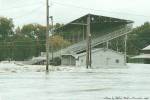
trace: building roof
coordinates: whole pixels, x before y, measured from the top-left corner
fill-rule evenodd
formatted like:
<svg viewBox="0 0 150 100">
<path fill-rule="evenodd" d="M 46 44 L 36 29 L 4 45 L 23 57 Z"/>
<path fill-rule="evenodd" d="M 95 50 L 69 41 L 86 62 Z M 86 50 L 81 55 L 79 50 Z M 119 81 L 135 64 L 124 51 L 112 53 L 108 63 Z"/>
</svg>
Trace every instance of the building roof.
<svg viewBox="0 0 150 100">
<path fill-rule="evenodd" d="M 92 52 L 93 53 L 100 51 L 107 51 L 115 53 L 121 55 L 125 55 L 120 52 L 115 51 L 110 49 L 102 48 L 96 48 L 98 49 L 93 49 Z M 82 52 L 84 53 L 76 54 L 64 54 L 61 56 L 71 56 L 76 57 L 76 58 L 80 56 L 81 58 L 81 56 L 85 56 L 86 54 L 86 52 Z"/>
<path fill-rule="evenodd" d="M 115 53 L 120 55 L 124 55 L 121 53 L 110 49 L 102 48 L 99 48 L 92 50 L 92 53 L 95 53 L 101 51 L 107 51 Z M 86 54 L 86 52 L 82 53 L 77 55 L 78 56 L 85 56 Z"/>
<path fill-rule="evenodd" d="M 146 47 L 141 50 L 150 50 L 150 45 Z"/>
<path fill-rule="evenodd" d="M 132 22 L 134 21 L 128 20 L 117 18 L 104 16 L 91 14 L 86 14 L 88 15 L 85 15 L 77 19 L 72 21 L 65 25 L 59 28 L 54 30 L 54 31 L 56 34 L 59 33 L 67 32 L 65 33 L 71 34 L 70 32 L 74 31 L 75 30 L 80 31 L 78 30 L 82 30 L 83 26 L 85 26 L 87 23 L 87 17 L 90 16 L 91 18 L 91 33 L 99 33 L 103 30 L 107 30 L 108 32 L 108 30 L 117 26 L 125 25 L 130 23 L 134 23 Z"/>
<path fill-rule="evenodd" d="M 150 54 L 143 54 L 136 56 L 130 58 L 133 59 L 150 59 Z"/>
<path fill-rule="evenodd" d="M 72 26 L 80 26 L 78 25 L 82 26 L 87 24 L 87 17 L 90 15 L 91 17 L 91 24 L 95 24 L 98 25 L 96 24 L 110 23 L 123 23 L 121 24 L 125 23 L 127 24 L 128 23 L 133 23 L 133 21 L 124 19 L 117 18 L 105 16 L 90 14 L 87 14 L 83 16 L 68 23 L 61 27 L 55 30 L 61 30 L 61 29 L 65 30 L 66 28 L 70 28 Z"/>
</svg>

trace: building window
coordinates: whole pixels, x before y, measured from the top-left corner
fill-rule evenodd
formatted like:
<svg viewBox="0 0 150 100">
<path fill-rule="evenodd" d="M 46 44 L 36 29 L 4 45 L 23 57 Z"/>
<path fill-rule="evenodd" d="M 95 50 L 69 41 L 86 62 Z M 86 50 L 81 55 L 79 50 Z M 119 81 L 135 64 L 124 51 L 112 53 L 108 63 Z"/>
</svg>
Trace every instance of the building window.
<svg viewBox="0 0 150 100">
<path fill-rule="evenodd" d="M 75 61 L 79 61 L 79 57 L 75 59 L 77 60 Z"/>
<path fill-rule="evenodd" d="M 116 59 L 116 63 L 119 63 L 119 59 Z"/>
</svg>

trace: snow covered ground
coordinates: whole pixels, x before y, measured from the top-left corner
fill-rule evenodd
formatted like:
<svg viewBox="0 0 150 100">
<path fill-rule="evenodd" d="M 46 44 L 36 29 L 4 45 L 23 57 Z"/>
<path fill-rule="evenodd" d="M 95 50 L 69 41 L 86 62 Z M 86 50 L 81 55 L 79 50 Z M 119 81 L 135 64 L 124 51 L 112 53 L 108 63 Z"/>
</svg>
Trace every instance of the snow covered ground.
<svg viewBox="0 0 150 100">
<path fill-rule="evenodd" d="M 150 65 L 142 64 L 128 64 L 128 67 L 124 68 L 107 68 L 97 69 L 99 70 L 93 69 L 87 70 L 83 68 L 81 68 L 83 69 L 70 67 L 70 68 L 66 67 L 62 67 L 52 68 L 56 71 L 52 71 L 49 73 L 45 73 L 45 66 L 38 66 L 24 65 L 17 63 L 13 62 L 9 63 L 7 62 L 4 62 L 0 63 L 0 100 L 150 100 Z"/>
<path fill-rule="evenodd" d="M 0 63 L 0 73 L 13 73 L 28 72 L 45 72 L 46 66 L 44 65 L 25 65 L 20 62 L 10 61 L 12 62 L 6 61 L 4 61 Z M 62 67 L 58 66 L 49 66 L 50 71 L 68 71 L 79 70 L 79 68 L 77 68 L 66 66 L 67 67 L 61 66 Z M 85 69 L 84 67 L 83 69 Z"/>
</svg>

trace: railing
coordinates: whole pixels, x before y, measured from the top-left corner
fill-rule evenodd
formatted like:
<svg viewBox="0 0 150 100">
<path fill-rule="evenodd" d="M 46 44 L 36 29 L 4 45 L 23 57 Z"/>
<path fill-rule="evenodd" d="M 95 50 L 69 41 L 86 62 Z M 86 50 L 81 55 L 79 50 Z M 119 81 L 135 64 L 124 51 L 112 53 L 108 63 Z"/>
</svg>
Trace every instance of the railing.
<svg viewBox="0 0 150 100">
<path fill-rule="evenodd" d="M 98 45 L 106 42 L 121 36 L 126 34 L 132 31 L 131 30 L 132 27 L 128 25 L 127 26 L 118 30 L 105 35 L 101 36 L 97 38 L 93 38 L 91 42 L 91 46 L 94 47 Z M 54 59 L 56 57 L 60 57 L 62 53 L 63 54 L 74 54 L 78 52 L 80 52 L 84 50 L 86 50 L 86 40 L 79 42 L 68 47 L 64 49 L 62 49 L 58 51 L 54 52 L 53 57 L 54 55 Z M 41 60 L 32 59 L 31 61 L 25 62 L 25 63 L 29 64 L 33 64 Z M 51 53 L 49 53 L 50 57 L 51 60 L 52 58 Z M 43 56 L 44 58 L 44 55 Z"/>
<path fill-rule="evenodd" d="M 92 42 L 91 45 L 93 47 L 97 46 L 98 45 L 106 42 L 121 36 L 126 34 L 130 32 L 131 32 L 132 27 L 128 26 L 125 27 L 118 30 L 105 35 L 97 38 L 93 38 L 91 42 Z M 55 52 L 54 53 L 54 57 L 58 57 L 62 54 L 68 54 L 69 53 L 74 54 L 81 51 L 86 50 L 86 40 L 79 42 L 68 47 Z M 51 57 L 50 58 L 51 60 Z"/>
<path fill-rule="evenodd" d="M 119 30 L 113 32 L 100 37 L 93 39 L 92 39 L 91 43 L 92 41 L 91 46 L 94 47 L 105 42 L 109 41 L 118 37 L 126 34 L 130 32 L 131 30 L 131 28 L 130 27 L 127 27 L 123 28 Z M 80 42 L 76 44 L 69 47 L 68 50 L 72 53 L 78 52 L 82 51 L 86 49 L 86 41 L 81 41 L 83 42 Z"/>
</svg>

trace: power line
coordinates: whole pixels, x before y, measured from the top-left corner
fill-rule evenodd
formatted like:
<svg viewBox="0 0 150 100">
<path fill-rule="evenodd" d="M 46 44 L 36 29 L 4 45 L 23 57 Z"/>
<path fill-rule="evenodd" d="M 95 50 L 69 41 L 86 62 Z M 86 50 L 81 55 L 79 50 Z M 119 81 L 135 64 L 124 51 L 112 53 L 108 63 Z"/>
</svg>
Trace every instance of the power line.
<svg viewBox="0 0 150 100">
<path fill-rule="evenodd" d="M 18 42 L 16 43 L 21 42 L 45 42 L 47 40 L 33 40 L 31 41 L 15 41 L 11 42 L 13 41 L 9 42 L 0 42 L 1 43 L 14 43 Z"/>
<path fill-rule="evenodd" d="M 110 13 L 119 14 L 131 15 L 134 16 L 147 17 L 149 18 L 150 16 L 146 16 L 141 14 L 137 14 L 129 13 L 117 12 L 104 10 L 96 9 L 83 7 L 70 4 L 63 3 L 57 2 L 53 2 L 54 4 L 61 5 L 67 7 L 65 6 L 69 7 L 73 7 L 79 9 L 86 10 L 97 11 Z"/>
<path fill-rule="evenodd" d="M 5 44 L 9 43 L 7 44 L 20 43 L 26 43 L 37 42 L 45 42 L 47 40 L 34 40 L 30 41 L 17 41 L 5 42 L 0 42 L 1 43 L 7 43 Z M 149 37 L 138 37 L 138 39 L 149 39 Z M 136 40 L 136 38 L 130 38 L 127 40 Z M 41 44 L 42 43 L 40 43 L 40 44 Z M 25 45 L 26 45 L 27 44 L 25 44 Z"/>
<path fill-rule="evenodd" d="M 40 3 L 40 5 L 44 2 L 41 1 L 37 3 L 28 4 L 30 5 L 19 6 L 15 6 L 10 8 L 4 9 L 0 9 L 1 12 L 8 11 L 10 11 L 11 8 L 11 10 L 14 9 L 23 8 L 32 7 L 34 5 L 39 5 Z"/>
<path fill-rule="evenodd" d="M 32 15 L 35 11 L 39 11 L 38 7 L 39 8 L 43 5 L 41 5 L 39 6 L 27 13 L 23 15 L 12 18 L 15 19 L 19 19 L 25 17 L 27 16 L 25 15 L 31 16 L 31 13 Z"/>
</svg>

